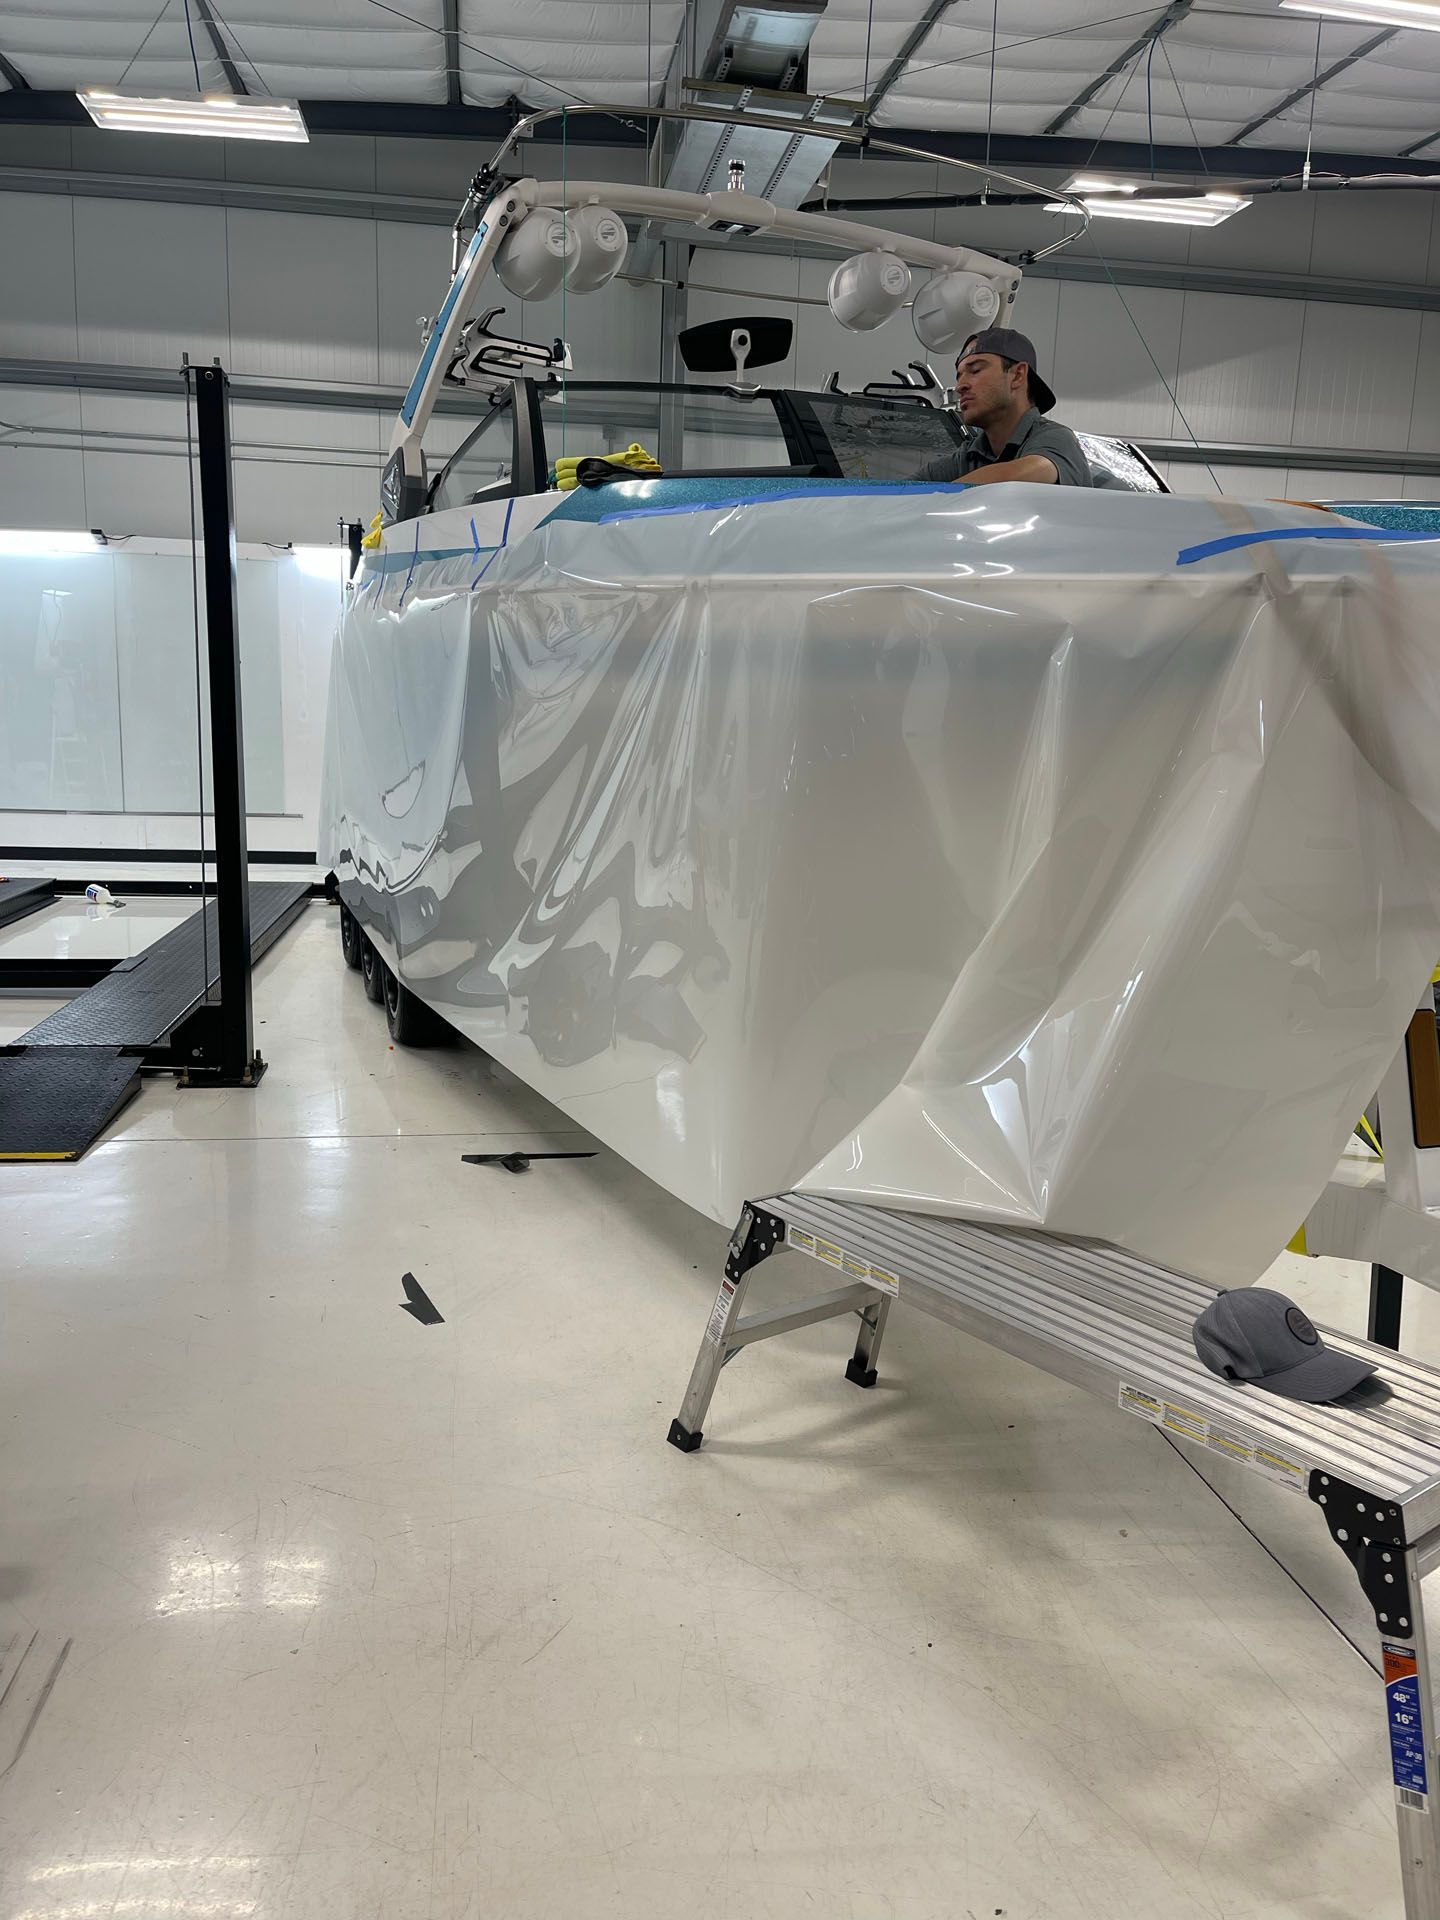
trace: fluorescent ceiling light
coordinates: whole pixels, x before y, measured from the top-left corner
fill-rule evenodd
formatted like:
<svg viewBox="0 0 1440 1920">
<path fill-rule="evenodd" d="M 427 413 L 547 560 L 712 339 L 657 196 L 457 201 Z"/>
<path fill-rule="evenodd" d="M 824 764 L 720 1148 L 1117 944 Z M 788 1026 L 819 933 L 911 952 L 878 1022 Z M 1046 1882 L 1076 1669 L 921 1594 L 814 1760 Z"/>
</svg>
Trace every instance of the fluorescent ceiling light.
<svg viewBox="0 0 1440 1920">
<path fill-rule="evenodd" d="M 1251 204 L 1249 197 L 1218 191 L 1196 192 L 1185 197 L 1163 198 L 1145 195 L 1136 183 L 1079 174 L 1068 181 L 1065 190 L 1082 198 L 1091 215 L 1194 227 L 1214 227 Z M 1074 211 L 1066 202 L 1047 203 L 1047 211 Z"/>
<path fill-rule="evenodd" d="M 50 557 L 69 554 L 100 553 L 105 549 L 93 532 L 73 530 L 0 529 L 0 554 Z"/>
<path fill-rule="evenodd" d="M 93 88 L 79 91 L 77 97 L 97 125 L 105 129 L 306 143 L 309 135 L 297 102 L 270 98 L 219 96 L 150 97 L 108 89 Z"/>
<path fill-rule="evenodd" d="M 1281 9 L 1322 17 L 1361 23 L 1440 32 L 1440 4 L 1435 0 L 1280 0 Z"/>
</svg>

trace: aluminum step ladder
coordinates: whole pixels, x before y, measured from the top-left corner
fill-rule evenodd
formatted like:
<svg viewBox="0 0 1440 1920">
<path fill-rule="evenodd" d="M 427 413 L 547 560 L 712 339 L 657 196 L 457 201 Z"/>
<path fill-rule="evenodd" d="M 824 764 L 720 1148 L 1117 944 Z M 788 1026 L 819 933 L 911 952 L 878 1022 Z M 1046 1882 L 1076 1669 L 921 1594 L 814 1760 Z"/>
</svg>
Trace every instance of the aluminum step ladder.
<svg viewBox="0 0 1440 1920">
<path fill-rule="evenodd" d="M 1420 1583 L 1440 1562 L 1440 1370 L 1339 1332 L 1321 1329 L 1328 1346 L 1375 1360 L 1387 1395 L 1362 1390 L 1345 1406 L 1310 1406 L 1219 1379 L 1198 1362 L 1191 1339 L 1192 1321 L 1215 1296 L 1214 1286 L 1103 1245 L 791 1193 L 747 1204 L 731 1240 L 725 1270 L 670 1442 L 686 1452 L 697 1450 L 720 1372 L 745 1346 L 824 1319 L 858 1314 L 861 1327 L 845 1376 L 860 1387 L 873 1385 L 887 1319 L 897 1299 L 1114 1403 L 1121 1410 L 1281 1484 L 1318 1507 L 1337 1546 L 1347 1555 L 1374 1614 L 1384 1676 L 1406 1920 L 1440 1920 L 1440 1800 L 1435 1712 Z M 746 1315 L 742 1311 L 751 1274 L 762 1261 L 786 1247 L 828 1269 L 836 1284 L 795 1304 Z"/>
</svg>

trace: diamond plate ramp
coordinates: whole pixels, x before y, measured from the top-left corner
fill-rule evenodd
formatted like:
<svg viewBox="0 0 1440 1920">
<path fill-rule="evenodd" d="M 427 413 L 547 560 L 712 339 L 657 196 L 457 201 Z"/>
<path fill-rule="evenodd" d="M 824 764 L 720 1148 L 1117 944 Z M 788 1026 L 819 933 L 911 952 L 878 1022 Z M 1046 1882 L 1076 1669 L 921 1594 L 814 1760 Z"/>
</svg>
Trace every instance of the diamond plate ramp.
<svg viewBox="0 0 1440 1920">
<path fill-rule="evenodd" d="M 141 1087 L 139 1060 L 114 1048 L 80 1047 L 49 1047 L 42 1049 L 0 1052 L 0 1161 L 76 1160 Z"/>
</svg>

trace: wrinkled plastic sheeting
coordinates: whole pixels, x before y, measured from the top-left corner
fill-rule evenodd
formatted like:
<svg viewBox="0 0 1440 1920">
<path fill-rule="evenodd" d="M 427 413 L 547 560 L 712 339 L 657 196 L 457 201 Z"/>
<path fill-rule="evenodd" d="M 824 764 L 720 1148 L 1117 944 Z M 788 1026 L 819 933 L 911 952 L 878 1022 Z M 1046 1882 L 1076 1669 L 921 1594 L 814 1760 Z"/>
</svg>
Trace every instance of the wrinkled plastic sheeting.
<svg viewBox="0 0 1440 1920">
<path fill-rule="evenodd" d="M 1336 525 L 1302 508 L 1018 487 L 765 502 L 624 517 L 656 489 L 624 483 L 607 525 L 555 519 L 502 553 L 476 585 L 469 558 L 437 559 L 376 581 L 349 609 L 334 674 L 325 784 L 326 855 L 404 979 L 509 1068 L 677 1196 L 727 1223 L 745 1200 L 795 1188 L 881 1205 L 1093 1236 L 1226 1283 L 1253 1279 L 1303 1220 L 1395 1050 L 1440 948 L 1440 651 L 1434 619 L 1440 546 L 1285 537 L 1177 565 L 1179 551 L 1237 530 Z"/>
</svg>

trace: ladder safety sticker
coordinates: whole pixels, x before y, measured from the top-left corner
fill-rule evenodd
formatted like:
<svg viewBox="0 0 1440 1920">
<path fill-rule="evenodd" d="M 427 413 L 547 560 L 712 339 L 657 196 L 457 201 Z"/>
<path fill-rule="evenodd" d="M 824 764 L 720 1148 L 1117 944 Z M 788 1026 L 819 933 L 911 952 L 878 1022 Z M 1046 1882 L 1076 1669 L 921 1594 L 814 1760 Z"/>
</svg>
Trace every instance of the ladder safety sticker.
<svg viewBox="0 0 1440 1920">
<path fill-rule="evenodd" d="M 1308 1472 L 1304 1467 L 1269 1448 L 1256 1446 L 1253 1451 L 1251 1464 L 1265 1476 L 1300 1493 L 1305 1493 L 1308 1483 Z"/>
<path fill-rule="evenodd" d="M 1303 1465 L 1267 1447 L 1246 1440 L 1197 1411 L 1123 1382 L 1119 1389 L 1119 1408 L 1153 1425 L 1200 1444 L 1220 1456 L 1255 1469 L 1273 1481 L 1303 1495 L 1308 1487 L 1308 1470 Z"/>
<path fill-rule="evenodd" d="M 1428 1786 L 1416 1653 L 1412 1646 L 1382 1643 L 1383 1667 L 1386 1690 L 1393 1778 L 1399 1804 L 1417 1810 L 1426 1809 Z"/>
<path fill-rule="evenodd" d="M 1208 1432 L 1207 1447 L 1222 1456 L 1244 1464 L 1253 1464 L 1254 1451 L 1250 1444 L 1212 1424 Z"/>
<path fill-rule="evenodd" d="M 716 1346 L 721 1342 L 732 1299 L 736 1290 L 736 1283 L 727 1277 L 721 1283 L 706 1330 L 705 1338 L 708 1343 Z"/>
<path fill-rule="evenodd" d="M 1162 1426 L 1171 1431 L 1204 1444 L 1208 1438 L 1209 1424 L 1205 1418 L 1187 1409 L 1168 1402 L 1164 1402 Z"/>
<path fill-rule="evenodd" d="M 1119 1390 L 1119 1406 L 1122 1411 L 1129 1412 L 1156 1425 L 1162 1423 L 1163 1409 L 1160 1401 L 1154 1396 L 1122 1383 Z"/>
<path fill-rule="evenodd" d="M 853 1279 L 863 1282 L 893 1296 L 899 1296 L 899 1278 L 893 1272 L 868 1263 L 842 1249 L 834 1243 L 791 1225 L 786 1226 L 786 1244 L 842 1271 Z"/>
</svg>

